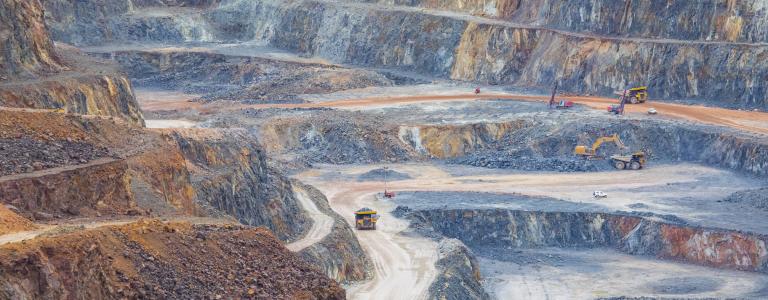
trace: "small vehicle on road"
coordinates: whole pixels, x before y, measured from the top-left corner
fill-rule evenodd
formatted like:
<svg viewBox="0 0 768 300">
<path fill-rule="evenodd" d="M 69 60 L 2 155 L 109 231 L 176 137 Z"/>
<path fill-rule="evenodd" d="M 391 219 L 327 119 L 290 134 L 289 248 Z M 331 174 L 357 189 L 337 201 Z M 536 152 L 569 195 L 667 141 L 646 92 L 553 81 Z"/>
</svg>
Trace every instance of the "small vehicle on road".
<svg viewBox="0 0 768 300">
<path fill-rule="evenodd" d="M 605 192 L 601 191 L 594 191 L 593 193 L 593 197 L 596 198 L 607 198 L 608 196 Z"/>
<path fill-rule="evenodd" d="M 649 108 L 648 110 L 648 114 L 651 115 L 656 115 L 658 113 L 656 109 L 654 108 Z"/>
</svg>

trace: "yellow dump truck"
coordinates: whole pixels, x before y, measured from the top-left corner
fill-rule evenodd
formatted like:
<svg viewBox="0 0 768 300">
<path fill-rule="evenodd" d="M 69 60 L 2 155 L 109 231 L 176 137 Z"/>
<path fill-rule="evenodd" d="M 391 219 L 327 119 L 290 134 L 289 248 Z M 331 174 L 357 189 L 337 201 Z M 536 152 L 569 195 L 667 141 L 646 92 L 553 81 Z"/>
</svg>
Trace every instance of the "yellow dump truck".
<svg viewBox="0 0 768 300">
<path fill-rule="evenodd" d="M 375 231 L 377 222 L 379 217 L 376 210 L 371 209 L 366 207 L 359 210 L 355 212 L 355 225 L 356 229 L 361 230 L 369 229 Z"/>
</svg>

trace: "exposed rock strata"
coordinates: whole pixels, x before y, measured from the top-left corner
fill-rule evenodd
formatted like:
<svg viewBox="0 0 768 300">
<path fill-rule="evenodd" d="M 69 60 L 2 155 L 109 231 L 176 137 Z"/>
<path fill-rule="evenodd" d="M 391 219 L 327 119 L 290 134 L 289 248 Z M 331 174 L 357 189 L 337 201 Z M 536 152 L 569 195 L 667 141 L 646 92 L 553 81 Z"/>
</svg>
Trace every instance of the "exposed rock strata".
<svg viewBox="0 0 768 300">
<path fill-rule="evenodd" d="M 238 130 L 191 129 L 188 130 L 175 130 L 170 134 L 180 148 L 191 170 L 192 182 L 195 187 L 198 204 L 211 207 L 234 217 L 244 224 L 269 227 L 280 240 L 293 240 L 310 225 L 292 192 L 291 183 L 284 176 L 268 166 L 265 154 L 254 138 L 244 131 Z"/>
<path fill-rule="evenodd" d="M 688 263 L 725 268 L 768 273 L 768 237 L 762 235 L 726 230 L 695 227 L 657 222 L 640 217 L 618 214 L 575 212 L 542 212 L 507 210 L 426 210 L 413 212 L 409 218 L 431 227 L 436 231 L 448 237 L 460 239 L 466 244 L 475 246 L 530 247 L 610 247 L 630 254 L 643 255 L 651 255 L 663 259 L 677 260 Z"/>
<path fill-rule="evenodd" d="M 2 0 L 0 4 L 0 46 L 0 82 L 12 77 L 32 77 L 36 75 L 56 72 L 65 68 L 65 66 L 56 53 L 45 24 L 43 8 L 39 0 Z"/>
</svg>

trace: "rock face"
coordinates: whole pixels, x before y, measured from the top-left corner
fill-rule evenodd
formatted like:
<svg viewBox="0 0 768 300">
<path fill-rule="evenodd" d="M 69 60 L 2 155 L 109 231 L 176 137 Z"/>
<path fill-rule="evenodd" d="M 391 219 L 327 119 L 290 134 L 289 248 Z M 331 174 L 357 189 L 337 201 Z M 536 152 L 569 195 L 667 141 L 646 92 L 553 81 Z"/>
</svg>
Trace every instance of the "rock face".
<svg viewBox="0 0 768 300">
<path fill-rule="evenodd" d="M 178 146 L 167 141 L 160 134 L 148 131 L 118 119 L 80 116 L 49 112 L 0 110 L 0 142 L 0 146 L 9 151 L 25 146 L 32 148 L 21 152 L 28 155 L 0 155 L 0 166 L 22 166 L 5 169 L 11 172 L 7 175 L 0 177 L 0 202 L 11 204 L 31 216 L 41 213 L 62 217 L 89 216 L 96 213 L 121 215 L 139 213 L 145 209 L 136 207 L 137 199 L 145 200 L 147 195 L 134 193 L 132 183 L 139 181 L 145 182 L 156 195 L 154 202 L 166 204 L 186 214 L 194 214 L 194 193 L 184 159 Z"/>
<path fill-rule="evenodd" d="M 429 289 L 430 299 L 453 299 L 457 300 L 464 299 L 490 299 L 480 282 L 480 272 L 478 263 L 470 249 L 460 241 L 455 239 L 443 239 L 438 246 L 439 253 L 439 257 L 436 265 L 439 270 L 439 275 L 432 284 Z"/>
<path fill-rule="evenodd" d="M 445 236 L 459 239 L 470 246 L 537 247 L 610 247 L 627 253 L 641 255 L 652 255 L 662 259 L 671 259 L 695 264 L 734 269 L 768 273 L 768 251 L 766 244 L 768 237 L 761 235 L 725 230 L 702 228 L 657 222 L 640 217 L 617 214 L 574 212 L 538 212 L 496 209 L 498 210 L 426 210 L 413 212 L 411 218 L 429 226 Z"/>
<path fill-rule="evenodd" d="M 188 164 L 194 166 L 191 173 L 197 196 L 197 203 L 218 210 L 236 218 L 244 224 L 269 227 L 280 240 L 291 240 L 307 229 L 309 224 L 292 192 L 291 184 L 284 176 L 268 166 L 263 150 L 247 132 L 236 130 L 220 130 L 190 129 L 188 130 L 175 130 L 171 135 L 180 148 Z"/>
<path fill-rule="evenodd" d="M 203 298 L 319 299 L 344 299 L 344 289 L 290 252 L 266 229 L 224 225 L 192 225 L 188 223 L 164 224 L 158 221 L 143 221 L 127 225 L 75 232 L 54 237 L 41 238 L 25 243 L 8 244 L 0 248 L 0 298 L 7 299 L 70 298 L 78 299 Z"/>
<path fill-rule="evenodd" d="M 51 79 L 34 82 L 19 82 L 0 85 L 0 104 L 11 107 L 45 109 L 62 109 L 69 113 L 88 115 L 99 115 L 121 117 L 134 124 L 143 126 L 143 116 L 135 99 L 130 82 L 125 76 L 118 74 L 97 75 L 87 74 L 68 77 Z"/>
<path fill-rule="evenodd" d="M 45 0 L 46 16 L 46 21 L 51 29 L 51 35 L 56 40 L 79 46 L 99 44 L 120 41 L 180 42 L 212 39 L 212 33 L 208 31 L 203 19 L 199 15 L 199 9 L 213 5 L 218 1 L 203 0 L 199 1 L 147 0 L 134 1 L 124 0 L 102 0 L 84 1 L 62 0 Z"/>
<path fill-rule="evenodd" d="M 492 17 L 516 22 L 566 30 L 618 36 L 631 36 L 651 38 L 668 38 L 686 40 L 708 40 L 750 42 L 768 42 L 768 31 L 764 28 L 768 18 L 768 10 L 760 0 L 739 1 L 717 0 L 686 2 L 662 2 L 649 0 L 631 1 L 587 0 L 568 1 L 564 0 L 380 0 L 358 0 L 355 2 L 368 2 L 384 4 L 391 4 L 448 10 Z"/>
<path fill-rule="evenodd" d="M 44 21 L 43 7 L 39 0 L 2 0 L 0 4 L 0 37 L 2 52 L 0 56 L 0 82 L 10 77 L 27 76 L 59 71 L 65 67 L 55 52 Z"/>
<path fill-rule="evenodd" d="M 5 0 L 0 3 L 0 37 L 3 41 L 0 59 L 0 105 L 9 107 L 55 109 L 62 109 L 71 113 L 115 116 L 124 118 L 137 125 L 143 125 L 143 119 L 137 105 L 129 82 L 113 68 L 100 66 L 91 59 L 87 59 L 74 50 L 54 47 L 43 18 L 43 7 L 39 0 L 23 1 Z"/>
<path fill-rule="evenodd" d="M 554 122 L 523 119 L 509 122 L 443 126 L 425 125 L 400 131 L 419 133 L 401 138 L 421 153 L 440 158 L 455 158 L 453 162 L 485 167 L 559 170 L 546 168 L 553 159 L 561 159 L 555 165 L 563 166 L 574 158 L 572 153 L 574 145 L 585 145 L 594 141 L 600 131 L 619 134 L 624 143 L 632 149 L 648 149 L 653 155 L 652 159 L 697 162 L 727 168 L 759 176 L 768 175 L 768 146 L 762 138 L 712 126 L 696 125 L 662 121 L 641 120 L 615 123 L 607 128 L 603 119 L 572 121 L 562 119 Z M 570 170 L 593 171 L 598 169 L 575 162 Z M 530 164 L 539 164 L 541 168 L 528 168 Z M 521 158 L 531 158 L 528 162 L 520 162 Z"/>
<path fill-rule="evenodd" d="M 122 161 L 104 160 L 106 161 L 96 161 L 91 165 L 78 166 L 71 169 L 66 169 L 50 174 L 29 174 L 6 177 L 0 182 L 0 201 L 15 206 L 24 212 L 28 217 L 40 219 L 40 213 L 52 215 L 88 216 L 96 213 L 127 214 L 135 205 L 130 194 L 126 163 Z"/>
<path fill-rule="evenodd" d="M 583 0 L 575 1 L 548 0 L 356 1 L 351 3 L 304 0 L 223 1 L 204 10 L 192 9 L 177 10 L 172 3 L 152 2 L 153 14 L 140 6 L 133 7 L 120 0 L 102 0 L 85 3 L 53 0 L 46 3 L 50 17 L 48 21 L 56 39 L 77 44 L 101 44 L 106 42 L 143 41 L 183 42 L 188 41 L 235 41 L 249 40 L 308 56 L 317 56 L 357 65 L 405 69 L 438 77 L 521 86 L 550 87 L 557 82 L 563 91 L 607 95 L 632 85 L 648 85 L 654 98 L 698 100 L 722 106 L 766 108 L 768 94 L 761 83 L 768 77 L 766 61 L 768 34 L 768 10 L 757 0 L 742 1 L 716 0 L 673 4 L 648 0 L 638 1 Z M 460 13 L 452 14 L 406 8 L 394 8 L 360 2 L 372 2 L 454 10 Z M 109 2 L 114 9 L 108 10 L 96 6 L 97 2 Z M 480 14 L 501 19 L 473 17 L 469 14 Z"/>
</svg>

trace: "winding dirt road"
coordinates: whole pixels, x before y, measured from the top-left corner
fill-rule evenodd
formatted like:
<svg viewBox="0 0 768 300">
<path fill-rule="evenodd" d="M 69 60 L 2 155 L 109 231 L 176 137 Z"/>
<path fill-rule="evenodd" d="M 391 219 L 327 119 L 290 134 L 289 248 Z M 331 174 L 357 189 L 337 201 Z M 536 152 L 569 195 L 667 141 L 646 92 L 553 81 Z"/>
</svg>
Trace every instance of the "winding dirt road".
<svg viewBox="0 0 768 300">
<path fill-rule="evenodd" d="M 333 218 L 325 214 L 317 208 L 316 204 L 312 201 L 304 189 L 294 184 L 294 194 L 305 212 L 306 212 L 313 221 L 313 223 L 310 229 L 303 238 L 294 242 L 287 244 L 286 247 L 293 252 L 298 252 L 320 241 L 328 235 L 332 229 L 334 221 Z"/>
<path fill-rule="evenodd" d="M 437 259 L 437 244 L 433 241 L 421 237 L 409 236 L 400 234 L 409 227 L 408 221 L 396 218 L 390 214 L 394 207 L 391 203 L 378 200 L 375 196 L 380 190 L 380 184 L 372 184 L 349 182 L 340 183 L 336 182 L 321 182 L 309 174 L 299 175 L 300 180 L 311 184 L 319 189 L 326 195 L 333 210 L 342 215 L 352 227 L 354 223 L 354 211 L 364 207 L 376 208 L 380 216 L 377 230 L 363 231 L 356 231 L 357 238 L 362 246 L 373 262 L 374 279 L 347 288 L 347 296 L 351 299 L 426 299 L 427 290 L 436 277 L 435 263 Z"/>
</svg>

